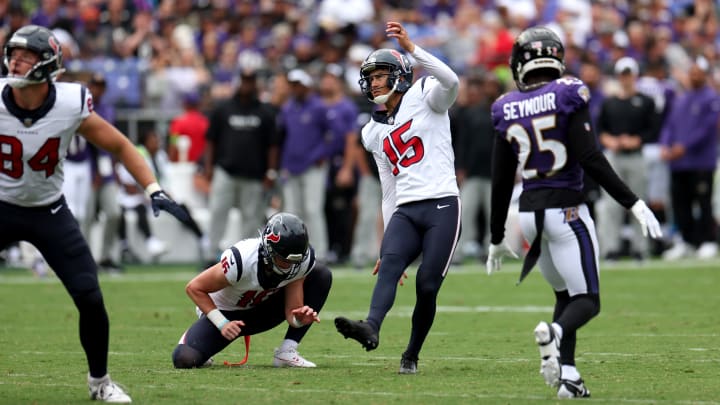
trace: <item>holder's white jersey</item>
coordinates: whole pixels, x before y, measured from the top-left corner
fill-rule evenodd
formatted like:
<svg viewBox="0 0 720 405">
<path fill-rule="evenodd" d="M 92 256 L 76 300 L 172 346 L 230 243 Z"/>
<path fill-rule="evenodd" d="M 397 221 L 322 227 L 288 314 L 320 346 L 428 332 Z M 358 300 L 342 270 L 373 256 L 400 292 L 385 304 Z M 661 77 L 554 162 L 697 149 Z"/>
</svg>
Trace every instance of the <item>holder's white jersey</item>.
<svg viewBox="0 0 720 405">
<path fill-rule="evenodd" d="M 262 286 L 258 277 L 259 270 L 259 250 L 261 243 L 261 238 L 253 238 L 239 241 L 230 248 L 224 251 L 221 258 L 221 262 L 226 278 L 231 285 L 210 294 L 213 301 L 219 310 L 246 310 L 256 306 L 291 282 L 304 278 L 311 272 L 315 261 L 312 252 L 300 265 L 300 269 L 294 277 L 282 281 L 272 288 L 267 289 Z"/>
<path fill-rule="evenodd" d="M 63 163 L 72 138 L 80 125 L 93 111 L 92 97 L 85 87 L 78 83 L 59 82 L 54 84 L 48 104 L 50 109 L 43 115 L 37 111 L 43 111 L 43 107 L 35 112 L 19 111 L 8 102 L 9 87 L 5 79 L 0 79 L 0 92 L 3 96 L 0 105 L 0 201 L 26 207 L 46 206 L 58 200 L 62 194 L 62 186 L 64 178 Z M 17 115 L 27 115 L 22 118 Z"/>
<path fill-rule="evenodd" d="M 398 205 L 410 202 L 459 195 L 455 174 L 454 152 L 452 147 L 449 116 L 447 110 L 455 100 L 457 93 L 457 77 L 452 70 L 436 58 L 416 46 L 416 50 L 412 55 L 426 70 L 434 75 L 424 77 L 416 81 L 404 95 L 394 116 L 387 117 L 385 121 L 374 118 L 363 127 L 361 134 L 364 147 L 373 154 L 378 167 L 383 193 L 383 214 L 386 226 L 391 214 Z"/>
</svg>

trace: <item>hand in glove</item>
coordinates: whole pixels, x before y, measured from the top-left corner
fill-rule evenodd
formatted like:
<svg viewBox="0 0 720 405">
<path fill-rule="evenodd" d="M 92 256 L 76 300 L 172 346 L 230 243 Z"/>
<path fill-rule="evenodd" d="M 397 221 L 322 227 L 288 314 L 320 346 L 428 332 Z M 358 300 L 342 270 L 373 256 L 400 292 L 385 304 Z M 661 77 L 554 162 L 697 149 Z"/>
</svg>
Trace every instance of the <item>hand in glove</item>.
<svg viewBox="0 0 720 405">
<path fill-rule="evenodd" d="M 500 270 L 502 263 L 502 257 L 511 257 L 517 259 L 518 255 L 514 252 L 512 250 L 507 243 L 503 240 L 500 244 L 490 244 L 489 248 L 489 252 L 487 260 L 486 265 L 487 274 L 489 275 Z"/>
<path fill-rule="evenodd" d="M 638 200 L 631 208 L 632 213 L 641 226 L 643 236 L 649 236 L 655 239 L 662 237 L 662 229 L 656 217 L 643 200 Z"/>
<path fill-rule="evenodd" d="M 157 183 L 153 183 L 146 188 L 146 192 L 149 196 L 151 200 L 151 204 L 154 216 L 158 217 L 161 209 L 168 212 L 185 225 L 189 225 L 192 221 L 187 211 L 178 204 L 162 190 Z"/>
</svg>

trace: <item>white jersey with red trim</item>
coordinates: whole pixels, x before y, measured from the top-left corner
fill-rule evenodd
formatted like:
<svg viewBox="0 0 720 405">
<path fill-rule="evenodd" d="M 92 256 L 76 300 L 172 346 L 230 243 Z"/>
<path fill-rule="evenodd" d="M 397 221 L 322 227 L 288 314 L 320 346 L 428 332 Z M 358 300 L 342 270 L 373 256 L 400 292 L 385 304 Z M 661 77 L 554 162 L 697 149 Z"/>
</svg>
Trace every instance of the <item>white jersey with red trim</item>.
<svg viewBox="0 0 720 405">
<path fill-rule="evenodd" d="M 455 174 L 454 153 L 452 146 L 448 108 L 454 103 L 457 93 L 457 76 L 449 67 L 417 45 L 412 55 L 432 76 L 426 76 L 416 81 L 404 95 L 394 115 L 381 119 L 373 118 L 362 129 L 361 136 L 364 147 L 373 154 L 378 167 L 383 193 L 383 214 L 386 226 L 392 212 L 399 205 L 411 202 L 459 195 Z"/>
<path fill-rule="evenodd" d="M 219 310 L 246 310 L 256 306 L 292 282 L 307 277 L 314 265 L 314 255 L 311 247 L 311 253 L 300 265 L 299 271 L 292 277 L 275 284 L 272 288 L 266 288 L 262 286 L 260 278 L 259 258 L 259 251 L 261 243 L 261 238 L 253 238 L 239 241 L 230 248 L 224 251 L 221 258 L 221 264 L 227 280 L 231 285 L 210 294 L 213 301 Z"/>
<path fill-rule="evenodd" d="M 3 97 L 0 106 L 0 201 L 26 207 L 46 206 L 58 200 L 62 194 L 62 186 L 64 179 L 63 164 L 69 145 L 79 126 L 93 112 L 92 97 L 89 91 L 79 83 L 54 82 L 54 101 L 44 115 L 35 114 L 43 108 L 32 112 L 19 110 L 12 103 L 10 89 L 5 79 L 0 79 L 0 93 Z M 18 110 L 24 117 L 17 117 Z"/>
</svg>

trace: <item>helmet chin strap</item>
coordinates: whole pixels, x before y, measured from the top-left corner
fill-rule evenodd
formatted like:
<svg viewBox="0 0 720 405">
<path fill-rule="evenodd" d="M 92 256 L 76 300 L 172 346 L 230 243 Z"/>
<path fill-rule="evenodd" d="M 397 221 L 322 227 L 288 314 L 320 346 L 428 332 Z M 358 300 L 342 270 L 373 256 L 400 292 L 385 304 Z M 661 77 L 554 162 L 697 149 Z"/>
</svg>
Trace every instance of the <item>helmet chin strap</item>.
<svg viewBox="0 0 720 405">
<path fill-rule="evenodd" d="M 393 93 L 394 93 L 397 87 L 398 81 L 396 80 L 394 85 L 388 93 L 376 97 L 371 100 L 374 104 L 379 105 L 385 104 Z"/>
<path fill-rule="evenodd" d="M 33 81 L 23 77 L 17 77 L 9 76 L 8 75 L 7 80 L 8 85 L 12 87 L 17 89 L 26 87 L 26 86 L 39 83 L 42 83 L 37 81 Z"/>
<path fill-rule="evenodd" d="M 10 75 L 6 77 L 8 85 L 14 88 L 18 89 L 26 87 L 30 85 L 36 84 L 40 84 L 48 81 L 44 79 L 38 80 L 33 80 L 23 76 L 18 76 Z M 51 74 L 50 78 L 50 82 L 55 82 L 59 75 L 66 71 L 63 67 Z"/>
</svg>

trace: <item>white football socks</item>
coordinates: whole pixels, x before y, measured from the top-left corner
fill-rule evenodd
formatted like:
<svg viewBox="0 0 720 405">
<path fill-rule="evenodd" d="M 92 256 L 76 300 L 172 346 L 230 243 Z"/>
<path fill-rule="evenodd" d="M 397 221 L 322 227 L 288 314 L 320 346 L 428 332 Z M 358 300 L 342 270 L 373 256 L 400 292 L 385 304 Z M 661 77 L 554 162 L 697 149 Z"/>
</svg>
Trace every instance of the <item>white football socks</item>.
<svg viewBox="0 0 720 405">
<path fill-rule="evenodd" d="M 562 365 L 561 372 L 561 377 L 563 380 L 567 380 L 576 381 L 580 379 L 580 375 L 575 366 L 573 365 Z"/>
<path fill-rule="evenodd" d="M 552 328 L 555 335 L 559 342 L 560 341 L 562 340 L 563 332 L 563 328 L 557 323 L 553 322 L 551 325 Z"/>
<path fill-rule="evenodd" d="M 279 350 L 283 351 L 297 349 L 299 343 L 291 339 L 285 339 L 282 343 Z"/>
</svg>

